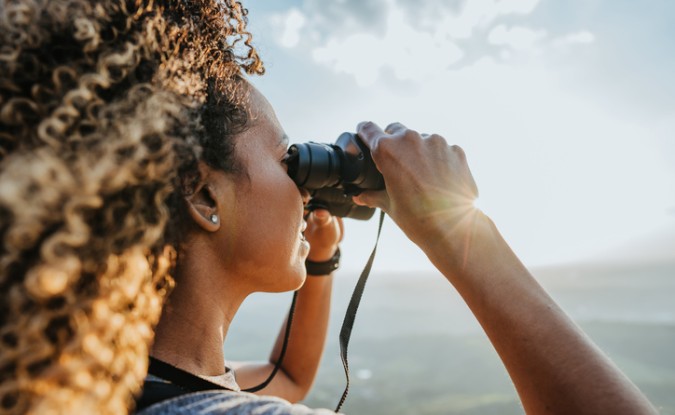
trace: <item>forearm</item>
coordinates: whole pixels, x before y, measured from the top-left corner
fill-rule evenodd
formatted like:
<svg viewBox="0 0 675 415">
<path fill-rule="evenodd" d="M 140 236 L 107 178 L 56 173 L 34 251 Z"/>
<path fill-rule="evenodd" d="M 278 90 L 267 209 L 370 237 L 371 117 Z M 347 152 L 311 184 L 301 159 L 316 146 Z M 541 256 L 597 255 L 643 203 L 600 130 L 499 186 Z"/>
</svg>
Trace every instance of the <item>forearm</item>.
<svg viewBox="0 0 675 415">
<path fill-rule="evenodd" d="M 592 414 L 636 414 L 656 412 L 639 390 L 608 360 L 563 312 L 529 273 L 504 241 L 490 220 L 479 212 L 475 212 L 475 216 L 459 227 L 442 243 L 424 248 L 431 260 L 458 290 L 486 332 L 505 365 L 516 387 L 527 413 Z"/>
<path fill-rule="evenodd" d="M 527 412 L 532 413 L 591 414 L 632 414 L 655 413 L 654 409 L 636 387 L 598 350 L 560 309 L 532 277 L 504 241 L 491 221 L 472 205 L 479 192 L 470 171 L 465 153 L 460 147 L 450 145 L 439 135 L 422 135 L 398 123 L 390 124 L 384 131 L 371 121 L 359 124 L 358 133 L 370 150 L 373 160 L 385 179 L 387 190 L 364 192 L 354 199 L 359 204 L 382 208 L 391 216 L 411 240 L 420 246 L 436 266 L 458 290 L 484 329 L 508 370 Z"/>
</svg>

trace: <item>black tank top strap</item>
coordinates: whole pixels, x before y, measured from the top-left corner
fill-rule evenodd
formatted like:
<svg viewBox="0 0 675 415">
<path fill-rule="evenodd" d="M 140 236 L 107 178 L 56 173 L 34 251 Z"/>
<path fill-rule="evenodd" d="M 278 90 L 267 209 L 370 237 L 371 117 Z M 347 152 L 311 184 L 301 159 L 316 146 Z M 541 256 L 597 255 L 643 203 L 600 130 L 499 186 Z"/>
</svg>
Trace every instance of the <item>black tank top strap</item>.
<svg viewBox="0 0 675 415">
<path fill-rule="evenodd" d="M 189 393 L 211 390 L 231 390 L 221 385 L 214 383 L 155 358 L 150 357 L 150 362 L 148 370 L 148 374 L 161 379 L 156 381 L 147 379 L 144 383 L 142 394 L 136 399 L 136 413 L 150 406 L 163 401 Z"/>
</svg>

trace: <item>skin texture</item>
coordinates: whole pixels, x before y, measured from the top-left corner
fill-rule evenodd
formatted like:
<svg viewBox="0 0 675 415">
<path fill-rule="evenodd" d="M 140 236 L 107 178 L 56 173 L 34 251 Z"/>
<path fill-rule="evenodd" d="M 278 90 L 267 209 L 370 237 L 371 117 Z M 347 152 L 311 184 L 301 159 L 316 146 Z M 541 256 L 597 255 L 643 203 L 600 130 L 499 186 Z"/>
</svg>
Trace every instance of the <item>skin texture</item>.
<svg viewBox="0 0 675 415">
<path fill-rule="evenodd" d="M 503 239 L 490 219 L 472 205 L 477 195 L 477 188 L 470 172 L 464 152 L 458 146 L 449 146 L 442 136 L 420 134 L 398 123 L 392 124 L 384 130 L 372 123 L 361 123 L 357 132 L 371 150 L 374 162 L 385 178 L 387 191 L 365 192 L 354 199 L 356 203 L 384 209 L 414 243 L 422 248 L 434 264 L 462 296 L 484 329 L 505 365 L 528 414 L 652 414 L 657 412 L 643 395 L 562 311 L 528 272 Z"/>
<path fill-rule="evenodd" d="M 268 387 L 261 390 L 256 394 L 280 396 L 292 402 L 302 401 L 310 390 L 317 371 L 325 344 L 333 279 L 333 274 L 322 276 L 308 276 L 298 295 L 295 314 L 281 376 L 278 374 Z M 327 261 L 332 257 L 337 247 L 337 241 L 343 237 L 342 219 L 333 217 L 326 210 L 318 210 L 310 213 L 307 220 L 308 224 L 305 235 L 311 246 L 308 258 L 317 262 Z M 281 351 L 286 323 L 284 322 L 268 362 L 264 363 L 246 362 L 230 362 L 236 371 L 238 384 L 245 389 L 262 383 L 269 375 Z"/>
<path fill-rule="evenodd" d="M 318 368 L 324 346 L 329 314 L 332 276 L 306 278 L 304 262 L 308 256 L 315 261 L 324 261 L 332 257 L 342 236 L 342 222 L 325 211 L 314 212 L 307 217 L 306 242 L 302 234 L 305 225 L 303 204 L 309 195 L 297 187 L 287 174 L 285 161 L 288 142 L 271 106 L 258 91 L 250 86 L 249 103 L 252 114 L 250 127 L 235 138 L 235 156 L 244 168 L 244 173 L 225 173 L 200 164 L 200 182 L 195 192 L 186 199 L 188 214 L 194 224 L 180 252 L 176 275 L 176 287 L 163 310 L 151 355 L 194 374 L 211 376 L 223 374 L 225 366 L 223 346 L 230 323 L 244 299 L 253 292 L 281 292 L 299 289 L 291 338 L 282 367 L 269 386 L 257 393 L 264 395 L 275 395 L 295 403 L 304 398 L 310 389 Z M 280 350 L 282 336 L 273 349 L 269 361 L 265 363 L 232 363 L 240 386 L 246 388 L 260 384 L 272 371 Z M 209 220 L 214 214 L 219 216 L 218 224 Z"/>
</svg>

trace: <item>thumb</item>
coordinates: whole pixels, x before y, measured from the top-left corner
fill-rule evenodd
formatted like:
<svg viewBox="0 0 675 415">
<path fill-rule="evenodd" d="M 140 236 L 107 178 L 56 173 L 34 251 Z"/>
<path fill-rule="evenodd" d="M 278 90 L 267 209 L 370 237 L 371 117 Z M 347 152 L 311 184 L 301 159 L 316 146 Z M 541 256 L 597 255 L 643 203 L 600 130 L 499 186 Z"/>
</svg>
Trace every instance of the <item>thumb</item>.
<svg viewBox="0 0 675 415">
<path fill-rule="evenodd" d="M 367 206 L 373 208 L 379 208 L 387 212 L 389 208 L 389 198 L 385 189 L 380 191 L 365 191 L 357 195 L 352 197 L 355 204 L 362 206 Z"/>
<path fill-rule="evenodd" d="M 328 210 L 324 209 L 316 209 L 311 212 L 311 216 L 312 222 L 319 226 L 323 226 L 331 222 L 333 218 Z"/>
</svg>

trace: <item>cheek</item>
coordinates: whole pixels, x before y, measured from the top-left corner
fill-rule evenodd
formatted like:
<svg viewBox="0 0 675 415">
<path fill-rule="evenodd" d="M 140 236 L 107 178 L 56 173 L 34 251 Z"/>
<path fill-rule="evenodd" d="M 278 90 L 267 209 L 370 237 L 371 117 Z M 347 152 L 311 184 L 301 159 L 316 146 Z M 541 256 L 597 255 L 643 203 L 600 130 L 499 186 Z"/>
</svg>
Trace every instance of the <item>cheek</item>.
<svg viewBox="0 0 675 415">
<path fill-rule="evenodd" d="M 299 209 L 299 194 L 295 188 L 286 186 L 282 183 L 277 182 L 258 182 L 257 188 L 251 188 L 247 194 L 241 196 L 237 199 L 236 218 L 234 218 L 236 225 L 233 231 L 232 247 L 237 257 L 260 265 L 271 264 L 279 265 L 283 261 L 288 262 L 291 251 L 299 238 L 298 230 L 299 220 L 301 213 Z"/>
</svg>

